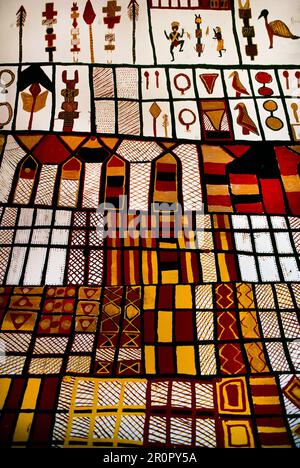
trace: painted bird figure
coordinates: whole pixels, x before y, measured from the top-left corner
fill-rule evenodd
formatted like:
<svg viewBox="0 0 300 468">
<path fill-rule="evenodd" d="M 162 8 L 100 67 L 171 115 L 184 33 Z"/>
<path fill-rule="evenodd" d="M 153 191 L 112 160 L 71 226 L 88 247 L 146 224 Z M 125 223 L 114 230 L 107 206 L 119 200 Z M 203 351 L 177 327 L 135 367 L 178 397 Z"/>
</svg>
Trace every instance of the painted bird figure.
<svg viewBox="0 0 300 468">
<path fill-rule="evenodd" d="M 232 86 L 233 88 L 236 92 L 236 96 L 238 99 L 241 95 L 242 94 L 249 95 L 249 93 L 241 82 L 240 79 L 239 74 L 237 71 L 233 71 L 229 76 L 229 78 L 233 78 L 232 82 Z"/>
<path fill-rule="evenodd" d="M 238 103 L 234 109 L 239 110 L 239 114 L 237 118 L 237 124 L 241 126 L 242 128 L 243 135 L 249 135 L 250 132 L 255 133 L 253 134 L 259 135 L 258 129 L 257 129 L 256 125 L 250 117 L 248 113 L 248 111 L 244 103 Z"/>
<path fill-rule="evenodd" d="M 269 11 L 265 9 L 263 10 L 262 10 L 259 17 L 257 18 L 259 19 L 263 17 L 265 20 L 265 24 L 268 34 L 270 40 L 270 44 L 269 49 L 273 48 L 273 40 L 274 36 L 283 37 L 281 38 L 299 39 L 300 37 L 293 34 L 292 33 L 288 27 L 284 22 L 280 20 L 276 20 L 269 22 L 268 23 L 268 19 Z"/>
</svg>

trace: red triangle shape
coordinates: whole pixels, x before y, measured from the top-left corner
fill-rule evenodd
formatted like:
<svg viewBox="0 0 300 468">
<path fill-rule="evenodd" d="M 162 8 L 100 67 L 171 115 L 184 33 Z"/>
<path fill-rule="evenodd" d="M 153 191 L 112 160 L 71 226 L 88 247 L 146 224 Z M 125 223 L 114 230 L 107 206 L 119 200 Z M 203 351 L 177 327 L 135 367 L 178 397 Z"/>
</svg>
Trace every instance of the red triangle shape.
<svg viewBox="0 0 300 468">
<path fill-rule="evenodd" d="M 93 313 L 95 308 L 96 304 L 95 304 L 91 302 L 84 304 L 82 304 L 82 309 L 84 313 L 88 315 Z"/>
<path fill-rule="evenodd" d="M 25 323 L 29 320 L 32 315 L 32 313 L 15 313 L 11 314 L 11 320 L 16 330 L 20 329 L 24 324 Z M 17 322 L 18 318 L 19 319 L 22 318 L 23 320 Z"/>
<path fill-rule="evenodd" d="M 85 317 L 86 318 L 80 319 L 79 320 L 79 321 L 83 330 L 87 330 L 90 326 L 94 320 L 94 318 L 90 319 L 89 319 Z M 83 326 L 84 322 L 88 322 L 88 324 L 84 325 Z"/>
<path fill-rule="evenodd" d="M 22 297 L 18 297 L 18 299 L 14 301 L 12 301 L 12 307 L 14 308 L 18 307 L 19 308 L 22 308 L 20 307 L 30 309 L 32 308 L 32 303 L 27 296 L 20 296 Z"/>
<path fill-rule="evenodd" d="M 95 289 L 91 288 L 83 288 L 83 289 L 85 293 L 88 298 L 92 297 L 97 291 L 96 287 Z"/>
<path fill-rule="evenodd" d="M 209 94 L 212 94 L 213 92 L 216 81 L 219 76 L 219 74 L 217 73 L 203 73 L 205 74 L 200 74 L 199 76 L 206 89 Z"/>
<path fill-rule="evenodd" d="M 236 156 L 239 157 L 246 153 L 250 148 L 250 146 L 242 145 L 238 145 L 230 146 L 228 145 L 223 147 L 232 153 Z"/>
</svg>

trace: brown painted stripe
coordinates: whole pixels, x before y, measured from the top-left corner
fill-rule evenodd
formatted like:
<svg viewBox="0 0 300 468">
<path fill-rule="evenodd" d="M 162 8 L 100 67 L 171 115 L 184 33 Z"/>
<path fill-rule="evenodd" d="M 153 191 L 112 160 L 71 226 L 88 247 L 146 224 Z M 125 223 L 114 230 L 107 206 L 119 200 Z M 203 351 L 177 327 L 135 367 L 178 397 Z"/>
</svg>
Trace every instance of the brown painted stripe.
<svg viewBox="0 0 300 468">
<path fill-rule="evenodd" d="M 275 405 L 256 405 L 254 401 L 254 405 L 255 413 L 256 415 L 263 414 L 276 414 L 281 415 L 282 413 L 282 409 L 280 405 L 281 404 Z"/>
<path fill-rule="evenodd" d="M 41 397 L 39 403 L 39 409 L 42 410 L 52 410 L 54 407 L 55 403 L 56 393 L 58 382 L 58 378 L 54 377 L 51 377 L 44 380 L 41 392 Z"/>
<path fill-rule="evenodd" d="M 259 431 L 259 435 L 260 441 L 262 446 L 283 447 L 289 446 L 290 448 L 290 444 L 289 439 L 286 433 L 287 432 L 281 433 L 265 433 L 261 434 Z"/>
<path fill-rule="evenodd" d="M 16 378 L 12 383 L 10 389 L 6 402 L 5 407 L 5 409 L 17 409 L 21 407 L 21 405 L 25 388 L 25 379 L 23 378 Z"/>
<path fill-rule="evenodd" d="M 10 444 L 11 440 L 12 433 L 17 421 L 18 413 L 3 413 L 1 418 L 0 419 L 0 442 L 2 446 L 6 446 Z"/>
<path fill-rule="evenodd" d="M 53 414 L 49 413 L 39 414 L 35 415 L 35 416 L 31 433 L 31 443 L 37 443 L 41 444 L 41 443 L 46 445 L 50 438 L 52 430 L 52 424 Z"/>
<path fill-rule="evenodd" d="M 278 391 L 276 385 L 262 385 L 256 386 L 255 384 L 251 384 L 251 389 L 253 397 L 254 396 L 278 396 Z"/>
</svg>

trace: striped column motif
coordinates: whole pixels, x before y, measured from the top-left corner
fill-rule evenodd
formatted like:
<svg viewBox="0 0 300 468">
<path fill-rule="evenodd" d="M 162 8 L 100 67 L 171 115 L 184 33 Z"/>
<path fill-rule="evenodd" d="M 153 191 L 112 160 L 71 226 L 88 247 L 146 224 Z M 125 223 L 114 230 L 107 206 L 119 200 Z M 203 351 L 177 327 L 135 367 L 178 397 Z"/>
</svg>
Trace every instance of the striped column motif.
<svg viewBox="0 0 300 468">
<path fill-rule="evenodd" d="M 47 43 L 45 50 L 49 55 L 49 62 L 53 62 L 53 52 L 57 51 L 55 45 L 54 47 L 54 42 L 56 38 L 56 34 L 54 34 L 54 32 L 53 25 L 57 23 L 57 19 L 55 18 L 57 15 L 57 11 L 54 10 L 54 3 L 47 3 L 46 6 L 45 10 L 42 15 L 46 18 L 42 21 L 42 25 L 46 26 L 46 32 L 45 39 Z"/>
<path fill-rule="evenodd" d="M 77 19 L 79 18 L 78 7 L 77 2 L 73 2 L 73 5 L 71 9 L 71 16 L 72 22 L 71 37 L 72 35 L 71 42 L 71 48 L 70 50 L 73 54 L 73 61 L 76 62 L 78 61 L 78 54 L 81 50 L 79 46 L 80 42 L 79 35 L 80 29 L 79 31 Z"/>
</svg>

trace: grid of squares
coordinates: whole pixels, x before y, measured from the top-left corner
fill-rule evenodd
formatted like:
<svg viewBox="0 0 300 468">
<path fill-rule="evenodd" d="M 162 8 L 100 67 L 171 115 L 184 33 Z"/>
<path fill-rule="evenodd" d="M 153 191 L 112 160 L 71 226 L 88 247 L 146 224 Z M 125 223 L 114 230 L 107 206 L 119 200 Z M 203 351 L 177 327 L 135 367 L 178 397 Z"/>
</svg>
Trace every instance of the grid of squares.
<svg viewBox="0 0 300 468">
<path fill-rule="evenodd" d="M 300 357 L 297 345 L 300 336 L 299 313 L 300 290 L 298 283 L 288 285 L 284 283 L 270 284 L 223 283 L 214 285 L 201 285 L 197 286 L 181 285 L 97 288 L 89 287 L 31 287 L 1 288 L 1 311 L 0 338 L 6 354 L 1 370 L 1 375 L 56 375 L 62 372 L 72 375 L 123 376 L 162 375 L 217 376 L 297 372 Z"/>
<path fill-rule="evenodd" d="M 5 207 L 2 214 L 0 229 L 1 245 L 1 281 L 9 285 L 65 284 L 74 285 L 84 284 L 97 286 L 104 284 L 108 286 L 148 284 L 193 284 L 237 281 L 248 282 L 296 282 L 300 280 L 299 260 L 300 246 L 300 224 L 298 218 L 287 216 L 239 215 L 206 215 L 195 212 L 186 213 L 182 219 L 182 226 L 172 223 L 172 218 L 144 215 L 137 226 L 133 223 L 134 213 L 124 220 L 117 216 L 114 237 L 105 237 L 105 219 L 94 210 L 57 210 Z M 152 225 L 158 229 L 157 238 L 150 237 Z M 114 269 L 103 268 L 112 261 L 116 264 Z M 31 275 L 34 264 L 35 275 Z"/>
<path fill-rule="evenodd" d="M 223 99 L 229 99 L 228 119 L 233 122 L 233 134 L 228 121 L 229 137 L 224 135 L 224 139 L 246 140 L 299 140 L 298 116 L 295 106 L 299 104 L 299 91 L 297 81 L 292 81 L 288 88 L 284 76 L 287 71 L 281 69 L 275 70 L 269 69 L 254 70 L 250 68 L 237 69 L 215 69 L 187 68 L 183 70 L 170 67 L 159 68 L 129 69 L 118 68 L 114 70 L 105 68 L 94 68 L 95 105 L 96 109 L 97 131 L 112 133 L 117 130 L 121 134 L 128 133 L 135 135 L 200 139 L 209 139 L 207 132 L 211 125 L 206 128 L 206 123 L 202 116 L 205 100 L 210 99 L 212 104 L 215 99 L 214 110 L 225 109 Z M 245 111 L 253 122 L 253 129 L 246 132 L 237 120 L 240 104 L 244 106 Z M 124 133 L 123 124 L 123 115 L 125 111 L 130 115 L 131 124 Z M 111 119 L 109 130 L 107 120 L 103 120 L 103 111 L 114 115 Z M 129 85 L 125 87 L 122 79 L 123 71 L 129 78 Z M 192 121 L 193 133 L 186 136 L 189 121 Z M 223 139 L 216 132 L 211 138 L 217 140 Z M 291 77 L 298 71 L 291 68 L 288 72 Z M 222 119 L 219 130 L 224 130 L 225 118 Z M 153 117 L 154 123 L 149 118 L 149 113 Z M 174 113 L 174 121 L 170 116 Z M 276 121 L 269 119 L 274 116 Z M 117 88 L 118 95 L 114 95 Z M 213 125 L 212 130 L 217 130 Z"/>
<path fill-rule="evenodd" d="M 93 68 L 93 75 L 96 121 L 97 132 L 114 133 L 169 138 L 216 140 L 244 140 L 257 141 L 284 140 L 299 140 L 299 117 L 297 113 L 299 101 L 299 91 L 297 81 L 291 79 L 291 85 L 287 86 L 284 76 L 287 70 L 279 69 L 275 71 L 269 68 L 253 69 L 246 67 L 242 69 L 202 69 L 197 67 L 181 69 L 171 67 L 131 68 L 117 68 L 113 69 L 97 67 Z M 246 114 L 252 122 L 251 126 L 246 128 L 240 121 Z M 291 77 L 296 73 L 297 69 L 289 69 L 288 72 Z M 124 118 L 125 112 L 128 117 L 126 123 L 126 129 Z M 221 121 L 216 117 L 219 112 Z M 228 98 L 228 109 L 226 104 Z"/>
<path fill-rule="evenodd" d="M 64 275 L 67 253 L 67 248 L 69 241 L 69 231 L 72 215 L 71 211 L 63 210 L 39 209 L 31 208 L 18 208 L 6 206 L 2 214 L 0 231 L 1 241 L 1 282 L 12 285 L 25 284 L 29 285 L 50 284 L 62 284 L 64 280 Z"/>
<path fill-rule="evenodd" d="M 130 155 L 123 164 L 131 206 L 140 208 L 141 198 L 147 210 L 151 172 L 150 161 L 166 150 L 178 158 L 178 199 L 188 200 L 201 194 L 199 173 L 207 165 L 226 159 L 232 151 L 238 160 L 247 142 L 266 141 L 264 145 L 251 145 L 254 152 L 267 147 L 269 141 L 300 141 L 300 98 L 299 71 L 293 67 L 281 68 L 262 67 L 222 68 L 140 66 L 50 65 L 39 69 L 47 72 L 53 87 L 40 114 L 24 115 L 24 96 L 17 97 L 14 117 L 4 131 L 16 130 L 97 132 L 109 136 L 130 135 L 130 139 L 106 138 L 99 161 L 89 165 L 94 156 L 86 150 L 76 159 L 79 136 L 73 133 L 66 137 L 74 155 L 61 167 L 57 150 L 50 135 L 9 135 L 14 142 L 3 157 L 4 201 L 21 206 L 0 206 L 0 285 L 0 345 L 0 445 L 18 447 L 202 447 L 300 447 L 300 314 L 300 221 L 290 216 L 218 215 L 189 212 L 182 222 L 186 226 L 189 215 L 192 222 L 184 236 L 134 237 L 103 239 L 97 230 L 101 220 L 92 207 L 103 196 L 100 180 L 102 161 L 119 149 Z M 247 158 L 243 158 L 241 174 L 216 167 L 216 173 L 203 170 L 205 209 L 213 212 L 286 213 L 298 214 L 297 191 L 299 170 L 295 156 L 300 149 L 277 147 L 275 162 L 279 169 L 277 176 L 262 183 L 256 175 L 246 174 Z M 64 90 L 60 79 L 76 77 L 80 75 L 79 113 L 74 122 L 59 116 Z M 238 196 L 251 195 L 253 201 L 262 191 L 266 192 L 275 181 L 282 189 L 281 206 L 273 210 L 276 200 L 261 203 L 261 208 L 245 203 L 243 207 L 235 205 Z M 216 159 L 204 159 L 204 145 L 180 145 L 166 140 L 171 139 L 194 141 L 236 143 L 235 150 L 215 147 Z M 198 6 L 198 0 L 154 0 L 151 7 Z M 30 138 L 43 140 L 45 154 L 33 158 L 31 151 L 24 157 L 25 140 L 34 146 Z M 11 104 L 17 95 L 16 80 L 7 95 Z M 84 207 L 92 210 L 45 209 L 53 204 L 69 208 Z M 161 235 L 166 221 L 162 215 L 158 223 Z M 144 137 L 161 138 L 161 142 L 143 141 Z M 41 160 L 50 149 L 48 166 Z M 35 167 L 33 178 L 27 177 L 32 163 Z M 167 179 L 173 171 L 169 170 L 159 177 Z M 139 228 L 149 234 L 149 227 L 142 224 Z M 20 65 L 18 83 L 25 68 Z M 207 199 L 214 196 L 215 205 L 210 205 Z"/>
<path fill-rule="evenodd" d="M 281 372 L 297 372 L 300 364 L 296 346 L 300 333 L 298 306 L 299 284 L 263 284 L 237 283 L 236 285 L 223 283 L 215 285 L 199 285 L 192 291 L 186 286 L 157 286 L 156 291 L 150 286 L 144 288 L 144 321 L 145 365 L 146 373 L 153 375 L 235 375 L 276 373 Z M 184 299 L 181 303 L 177 297 L 184 292 Z M 154 293 L 157 303 L 153 302 Z"/>
<path fill-rule="evenodd" d="M 299 316 L 296 303 L 293 298 L 298 295 L 298 283 L 289 288 L 286 284 L 260 284 L 253 286 L 248 283 L 241 283 L 234 286 L 229 284 L 222 284 L 215 286 L 214 296 L 209 286 L 197 286 L 196 291 L 197 321 L 197 331 L 201 346 L 212 345 L 217 341 L 218 345 L 217 362 L 221 373 L 240 374 L 247 372 L 253 374 L 271 372 L 295 372 L 299 367 L 299 356 L 294 352 L 294 341 L 299 337 Z M 208 298 L 203 300 L 203 293 Z M 235 355 L 235 362 L 230 361 Z"/>
<path fill-rule="evenodd" d="M 221 448 L 262 447 L 299 447 L 299 374 L 280 374 L 276 376 L 267 374 L 263 376 L 227 376 L 220 378 L 190 379 L 186 378 L 174 379 L 103 379 L 88 377 L 55 377 L 51 376 L 15 378 L 10 376 L 0 379 L 1 396 L 0 403 L 1 412 L 0 421 L 7 429 L 0 434 L 1 444 L 10 444 L 14 447 L 129 447 L 137 446 L 156 447 L 217 447 Z"/>
<path fill-rule="evenodd" d="M 1 369 L 1 375 L 8 375 L 12 373 L 19 375 L 30 374 L 28 375 L 58 374 L 62 372 L 88 374 L 91 368 L 99 310 L 98 301 L 100 297 L 100 289 L 96 289 L 67 287 L 50 287 L 46 288 L 38 287 L 25 287 L 23 288 L 6 288 L 2 291 L 1 324 L 0 338 L 5 350 L 6 356 Z"/>
<path fill-rule="evenodd" d="M 0 375 L 35 375 L 68 373 L 67 374 L 108 376 L 112 375 L 137 376 L 143 373 L 143 365 L 141 353 L 140 320 L 141 292 L 140 287 L 115 288 L 67 287 L 52 286 L 48 287 L 33 287 L 1 288 L 0 331 L 1 348 L 5 355 L 1 368 Z"/>
<path fill-rule="evenodd" d="M 287 420 L 280 405 L 280 390 L 279 381 L 268 375 L 264 377 L 230 377 L 219 379 L 193 380 L 186 380 L 155 379 L 149 380 L 145 427 L 145 443 L 150 446 L 171 447 L 217 447 L 221 448 L 286 447 L 291 447 L 293 435 L 297 441 L 297 411 L 293 413 L 293 418 Z M 291 378 L 295 382 L 296 377 Z"/>
<path fill-rule="evenodd" d="M 205 215 L 195 212 L 186 214 L 185 228 L 177 239 L 178 230 L 171 226 L 167 237 L 162 226 L 159 239 L 151 239 L 146 237 L 147 227 L 142 225 L 139 231 L 142 235 L 133 236 L 128 229 L 129 238 L 122 238 L 123 230 L 116 228 L 117 239 L 107 239 L 108 257 L 117 259 L 114 274 L 106 278 L 107 285 L 121 284 L 121 280 L 150 284 L 202 283 L 237 281 L 262 282 L 290 282 L 299 281 L 300 277 L 299 264 L 299 224 L 297 218 L 281 216 L 233 215 Z M 132 253 L 132 264 L 123 268 L 127 250 Z M 154 221 L 150 219 L 147 226 L 151 225 Z M 132 272 L 131 277 L 127 269 Z M 151 263 L 146 263 L 148 258 Z"/>
<path fill-rule="evenodd" d="M 196 67 L 183 69 L 172 67 L 128 67 L 124 66 L 108 67 L 77 65 L 77 69 L 84 84 L 91 78 L 93 109 L 86 107 L 87 98 L 79 103 L 81 113 L 87 115 L 88 125 L 80 116 L 78 124 L 83 131 L 95 130 L 100 133 L 171 138 L 215 140 L 264 140 L 300 141 L 299 110 L 299 85 L 297 77 L 298 70 L 292 67 L 273 69 L 269 67 L 254 69 L 250 67 L 214 69 Z M 52 130 L 54 125 L 59 130 L 63 123 L 51 116 L 52 100 L 52 92 L 49 92 L 46 111 L 47 126 L 43 126 L 40 116 L 35 117 L 34 130 Z M 18 111 L 14 118 L 17 128 L 26 130 L 28 124 L 19 103 Z M 61 67 L 54 65 L 43 69 L 52 69 L 50 75 L 57 76 L 57 90 L 63 89 L 61 78 Z M 206 105 L 218 112 L 222 110 L 226 115 L 219 123 L 207 113 Z M 240 125 L 238 115 L 244 115 L 246 111 L 252 122 L 250 130 Z M 57 109 L 61 108 L 61 95 L 57 93 Z M 225 99 L 229 99 L 229 110 L 225 104 Z M 71 77 L 75 71 L 69 65 Z M 11 94 L 16 95 L 15 89 Z M 91 123 L 89 116 L 91 112 Z"/>
<path fill-rule="evenodd" d="M 266 278 L 270 281 L 299 281 L 299 257 L 300 247 L 298 230 L 300 225 L 298 218 L 275 216 L 239 215 L 231 217 L 235 247 L 238 257 L 239 266 L 241 271 L 241 277 L 243 281 L 251 281 L 266 282 Z"/>
<path fill-rule="evenodd" d="M 36 448 L 45 448 L 51 446 L 53 425 L 53 416 L 56 410 L 57 399 L 60 385 L 59 377 L 55 376 L 31 377 L 26 376 L 14 378 L 14 376 L 10 375 L 0 379 L 0 392 L 1 396 L 0 401 L 0 426 L 6 428 L 0 432 L 0 443 L 2 447 L 9 446 L 13 448 L 23 448 L 27 447 Z"/>
<path fill-rule="evenodd" d="M 173 447 L 183 446 L 196 447 L 216 447 L 216 434 L 214 408 L 214 381 L 164 380 L 150 380 L 149 383 L 147 403 L 147 414 L 145 428 L 145 433 L 146 443 L 150 446 Z"/>
<path fill-rule="evenodd" d="M 147 380 L 138 379 L 134 380 L 128 379 L 116 379 L 64 378 L 62 383 L 53 433 L 53 442 L 55 446 L 72 447 L 124 447 L 141 446 L 143 442 L 143 436 L 145 413 Z"/>
</svg>

